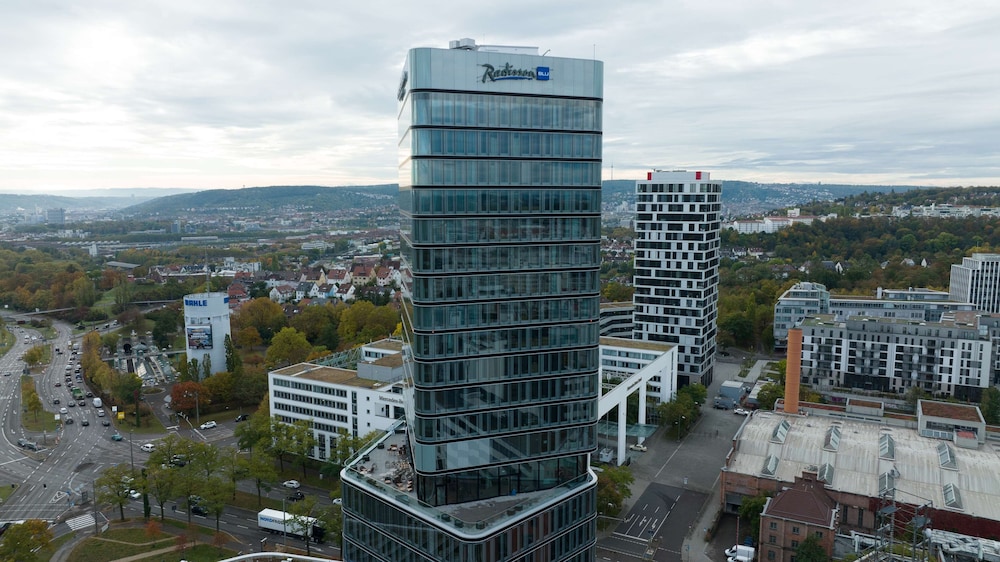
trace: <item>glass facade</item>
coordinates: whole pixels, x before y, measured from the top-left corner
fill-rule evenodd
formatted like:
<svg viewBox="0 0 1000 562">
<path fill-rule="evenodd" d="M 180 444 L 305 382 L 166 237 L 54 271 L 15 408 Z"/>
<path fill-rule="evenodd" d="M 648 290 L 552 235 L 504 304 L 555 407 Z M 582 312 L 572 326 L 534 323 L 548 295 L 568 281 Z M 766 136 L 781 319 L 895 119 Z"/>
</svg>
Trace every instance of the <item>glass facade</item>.
<svg viewBox="0 0 1000 562">
<path fill-rule="evenodd" d="M 401 231 L 404 274 L 404 329 L 410 348 L 407 432 L 415 498 L 422 507 L 438 508 L 524 494 L 552 494 L 554 507 L 510 516 L 506 527 L 486 529 L 481 538 L 453 540 L 388 502 L 380 512 L 378 495 L 352 498 L 366 513 L 352 518 L 350 493 L 345 485 L 345 560 L 593 560 L 596 537 L 595 484 L 587 462 L 597 443 L 601 170 L 602 66 L 600 62 L 470 50 L 413 49 L 409 55 L 400 92 L 399 139 Z M 544 78 L 489 82 L 480 68 L 505 66 L 545 69 Z"/>
</svg>

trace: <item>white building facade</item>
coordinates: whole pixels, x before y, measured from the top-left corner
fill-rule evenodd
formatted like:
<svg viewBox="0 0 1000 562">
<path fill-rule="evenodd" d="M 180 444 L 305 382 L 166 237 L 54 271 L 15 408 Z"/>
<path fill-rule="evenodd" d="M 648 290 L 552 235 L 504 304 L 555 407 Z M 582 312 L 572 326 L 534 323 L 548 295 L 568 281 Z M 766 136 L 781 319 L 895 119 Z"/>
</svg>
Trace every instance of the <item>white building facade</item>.
<svg viewBox="0 0 1000 562">
<path fill-rule="evenodd" d="M 961 264 L 952 264 L 949 289 L 952 300 L 971 303 L 981 310 L 992 313 L 1000 313 L 1000 254 L 975 253 L 970 257 L 965 257 Z"/>
<path fill-rule="evenodd" d="M 222 292 L 187 294 L 183 300 L 187 358 L 189 362 L 196 360 L 202 373 L 206 362 L 210 363 L 210 372 L 213 373 L 226 370 L 225 340 L 231 333 L 229 299 L 228 293 Z"/>
<path fill-rule="evenodd" d="M 678 387 L 696 382 L 708 386 L 712 383 L 716 348 L 720 234 L 721 182 L 712 182 L 708 172 L 654 171 L 636 183 L 636 219 L 634 295 L 635 313 L 633 339 L 674 344 L 678 347 Z"/>
</svg>

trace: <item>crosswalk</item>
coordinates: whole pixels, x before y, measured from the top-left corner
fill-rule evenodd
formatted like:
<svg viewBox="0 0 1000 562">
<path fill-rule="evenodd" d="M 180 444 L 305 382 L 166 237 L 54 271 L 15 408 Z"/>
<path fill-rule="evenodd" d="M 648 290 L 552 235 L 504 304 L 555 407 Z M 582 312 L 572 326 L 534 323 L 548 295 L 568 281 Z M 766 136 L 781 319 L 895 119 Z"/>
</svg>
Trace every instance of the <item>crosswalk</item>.
<svg viewBox="0 0 1000 562">
<path fill-rule="evenodd" d="M 74 531 L 89 527 L 93 527 L 95 524 L 95 520 L 93 514 L 87 514 L 69 519 L 65 523 Z"/>
</svg>

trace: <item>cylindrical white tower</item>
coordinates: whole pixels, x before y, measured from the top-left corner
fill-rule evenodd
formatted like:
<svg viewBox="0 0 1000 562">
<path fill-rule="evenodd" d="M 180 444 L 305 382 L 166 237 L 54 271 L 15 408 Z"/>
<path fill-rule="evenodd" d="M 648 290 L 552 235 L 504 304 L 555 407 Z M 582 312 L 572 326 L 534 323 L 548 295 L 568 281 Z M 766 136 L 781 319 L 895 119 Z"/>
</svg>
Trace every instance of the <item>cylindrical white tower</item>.
<svg viewBox="0 0 1000 562">
<path fill-rule="evenodd" d="M 225 371 L 225 337 L 230 334 L 230 314 L 228 293 L 222 292 L 190 294 L 184 297 L 184 313 L 187 357 L 188 361 L 197 360 L 200 372 L 197 379 L 205 379 L 203 368 L 207 358 L 211 365 L 211 373 Z"/>
</svg>

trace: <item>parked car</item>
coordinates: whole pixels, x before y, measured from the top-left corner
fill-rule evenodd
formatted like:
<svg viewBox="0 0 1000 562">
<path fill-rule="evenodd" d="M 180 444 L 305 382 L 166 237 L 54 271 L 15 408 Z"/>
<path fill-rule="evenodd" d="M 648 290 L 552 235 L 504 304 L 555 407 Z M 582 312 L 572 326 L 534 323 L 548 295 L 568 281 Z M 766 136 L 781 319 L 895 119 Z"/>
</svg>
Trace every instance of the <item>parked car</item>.
<svg viewBox="0 0 1000 562">
<path fill-rule="evenodd" d="M 133 499 L 140 499 L 142 496 L 141 492 L 140 492 L 136 490 L 130 490 L 129 492 L 129 496 Z"/>
<path fill-rule="evenodd" d="M 19 438 L 17 441 L 18 446 L 23 447 L 21 448 L 26 447 L 26 446 L 29 442 L 27 439 L 23 438 Z"/>
<path fill-rule="evenodd" d="M 741 415 L 746 416 L 750 414 L 750 411 L 743 408 L 737 408 L 733 410 L 733 413 L 737 415 Z"/>
<path fill-rule="evenodd" d="M 249 419 L 249 415 L 247 414 L 239 414 L 234 420 L 234 422 L 238 422 L 237 423 L 245 421 Z"/>
<path fill-rule="evenodd" d="M 636 443 L 631 445 L 630 445 L 629 449 L 635 451 L 645 452 L 649 449 L 644 444 Z"/>
<path fill-rule="evenodd" d="M 214 421 L 208 421 L 201 424 L 199 428 L 203 430 L 210 429 L 217 427 L 217 423 Z"/>
<path fill-rule="evenodd" d="M 287 488 L 296 489 L 300 488 L 300 483 L 296 480 L 289 480 L 283 482 L 282 485 Z"/>
</svg>

